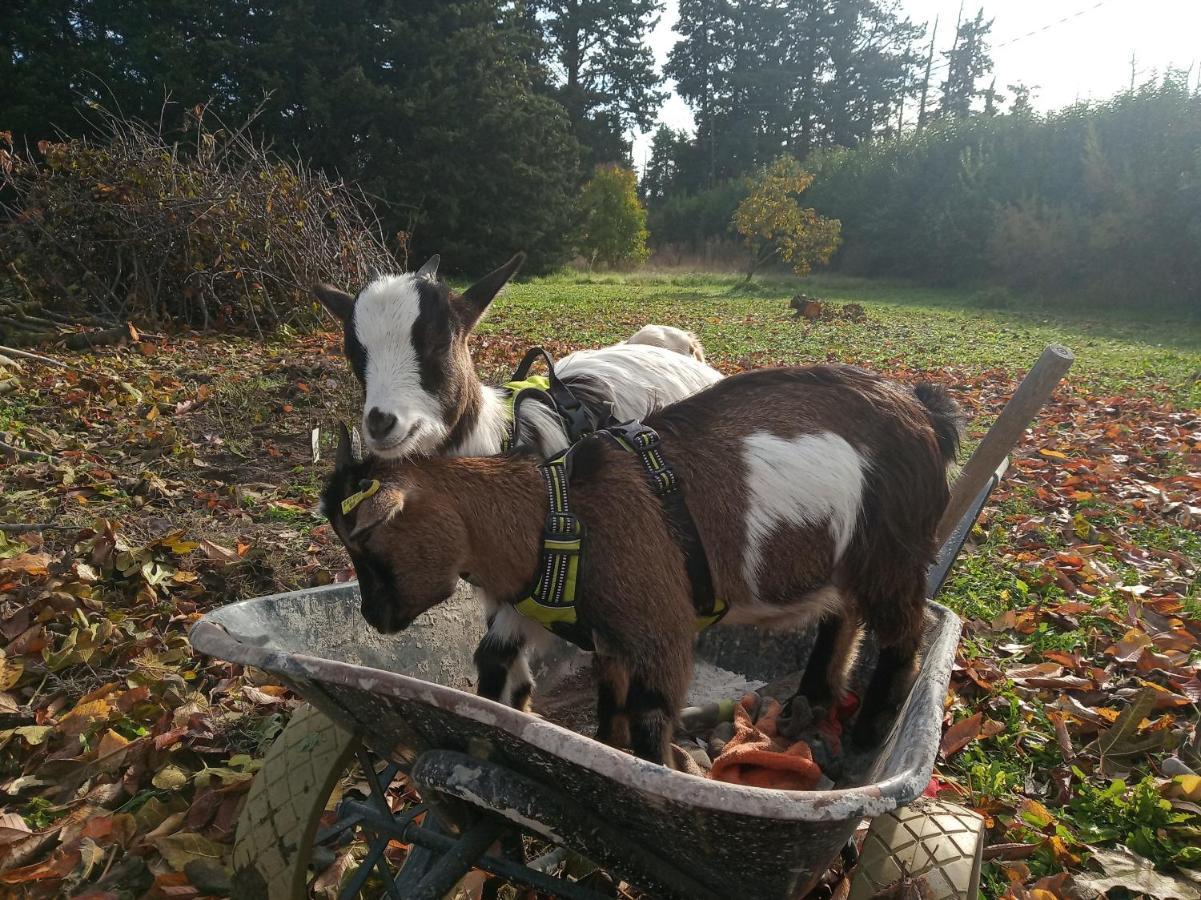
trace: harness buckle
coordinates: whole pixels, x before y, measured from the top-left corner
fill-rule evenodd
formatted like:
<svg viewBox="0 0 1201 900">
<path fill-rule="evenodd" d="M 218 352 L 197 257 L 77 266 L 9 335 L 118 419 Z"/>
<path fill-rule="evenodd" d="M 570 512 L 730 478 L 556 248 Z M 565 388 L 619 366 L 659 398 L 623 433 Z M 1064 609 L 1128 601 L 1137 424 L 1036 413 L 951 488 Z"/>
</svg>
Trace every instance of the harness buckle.
<svg viewBox="0 0 1201 900">
<path fill-rule="evenodd" d="M 628 422 L 607 427 L 603 431 L 620 443 L 624 442 L 627 448 L 637 453 L 642 453 L 657 448 L 661 442 L 658 432 L 637 422 Z"/>
<path fill-rule="evenodd" d="M 577 544 L 575 552 L 578 552 L 578 545 L 584 531 L 583 523 L 572 512 L 560 513 L 550 512 L 545 519 L 543 538 L 544 542 L 553 542 L 566 544 L 573 543 Z"/>
</svg>

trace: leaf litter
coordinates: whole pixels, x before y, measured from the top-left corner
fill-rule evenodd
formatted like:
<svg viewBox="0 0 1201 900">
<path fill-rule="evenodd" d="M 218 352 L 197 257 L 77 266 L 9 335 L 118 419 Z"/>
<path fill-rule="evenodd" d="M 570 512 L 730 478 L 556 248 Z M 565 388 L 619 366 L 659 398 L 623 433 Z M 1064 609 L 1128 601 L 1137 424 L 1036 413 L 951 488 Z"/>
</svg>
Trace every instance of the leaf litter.
<svg viewBox="0 0 1201 900">
<path fill-rule="evenodd" d="M 0 535 L 0 885 L 20 896 L 195 896 L 218 889 L 231 861 L 234 823 L 261 757 L 299 700 L 240 667 L 198 656 L 187 643 L 186 629 L 204 610 L 235 599 L 345 580 L 351 573 L 337 541 L 312 513 L 334 420 L 354 420 L 357 392 L 331 333 L 256 343 L 230 338 L 158 337 L 150 350 L 110 348 L 73 358 L 74 369 L 21 367 L 22 403 L 0 407 L 6 441 L 47 456 L 3 468 L 3 522 L 49 523 L 49 528 Z M 1032 431 L 981 518 L 943 596 L 965 619 L 933 789 L 984 814 L 989 827 L 985 892 L 1010 897 L 1093 897 L 1120 883 L 1152 897 L 1194 897 L 1201 846 L 1201 750 L 1197 638 L 1201 631 L 1196 565 L 1201 498 L 1201 422 L 1195 412 L 1176 407 L 1170 387 L 1146 384 L 1138 395 L 1114 395 L 1086 379 L 1072 379 Z M 982 431 L 1016 385 L 1011 371 L 950 364 L 932 372 L 910 368 L 898 357 L 875 367 L 908 381 L 931 376 L 948 384 Z M 532 336 L 505 331 L 502 315 L 476 343 L 481 373 L 502 375 L 519 359 Z M 341 847 L 315 882 L 318 893 L 331 896 L 363 857 L 360 845 Z M 801 359 L 733 346 L 715 360 L 724 371 Z"/>
</svg>

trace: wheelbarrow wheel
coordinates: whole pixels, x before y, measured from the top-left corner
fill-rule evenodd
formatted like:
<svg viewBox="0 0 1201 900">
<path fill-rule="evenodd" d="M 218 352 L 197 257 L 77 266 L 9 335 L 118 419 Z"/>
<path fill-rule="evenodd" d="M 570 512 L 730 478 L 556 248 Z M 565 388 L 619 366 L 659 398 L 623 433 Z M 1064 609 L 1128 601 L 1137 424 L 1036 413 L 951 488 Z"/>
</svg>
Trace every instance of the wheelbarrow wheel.
<svg viewBox="0 0 1201 900">
<path fill-rule="evenodd" d="M 307 885 L 316 831 L 333 788 L 351 764 L 360 741 L 311 705 L 300 706 L 267 752 L 262 767 L 252 783 L 235 833 L 233 896 L 239 900 L 290 900 L 308 895 Z"/>
<path fill-rule="evenodd" d="M 860 852 L 859 862 L 852 874 L 849 900 L 866 900 L 908 880 L 921 886 L 921 896 L 930 900 L 974 900 L 978 895 L 985 834 L 984 821 L 979 815 L 958 805 L 930 798 L 921 798 L 912 804 L 873 819 Z"/>
</svg>

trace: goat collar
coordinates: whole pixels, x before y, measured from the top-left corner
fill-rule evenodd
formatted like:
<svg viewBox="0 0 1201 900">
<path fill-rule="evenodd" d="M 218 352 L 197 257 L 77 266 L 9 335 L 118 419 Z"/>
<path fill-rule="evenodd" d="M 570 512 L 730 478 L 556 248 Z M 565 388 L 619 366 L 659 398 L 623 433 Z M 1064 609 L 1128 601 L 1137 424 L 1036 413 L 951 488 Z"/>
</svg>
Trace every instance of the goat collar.
<svg viewBox="0 0 1201 900">
<path fill-rule="evenodd" d="M 570 480 L 572 447 L 540 465 L 548 495 L 549 511 L 544 527 L 541 561 L 533 586 L 514 605 L 517 611 L 556 634 L 589 651 L 594 649 L 591 632 L 579 622 L 575 603 L 579 561 L 585 534 L 585 524 L 570 511 L 568 489 Z M 661 453 L 658 433 L 640 423 L 632 422 L 610 427 L 599 432 L 624 449 L 637 454 L 646 470 L 650 486 L 677 527 L 684 552 L 696 610 L 696 627 L 699 632 L 713 625 L 724 616 L 728 608 L 725 602 L 715 597 L 707 558 L 691 517 L 683 503 L 676 474 Z"/>
</svg>

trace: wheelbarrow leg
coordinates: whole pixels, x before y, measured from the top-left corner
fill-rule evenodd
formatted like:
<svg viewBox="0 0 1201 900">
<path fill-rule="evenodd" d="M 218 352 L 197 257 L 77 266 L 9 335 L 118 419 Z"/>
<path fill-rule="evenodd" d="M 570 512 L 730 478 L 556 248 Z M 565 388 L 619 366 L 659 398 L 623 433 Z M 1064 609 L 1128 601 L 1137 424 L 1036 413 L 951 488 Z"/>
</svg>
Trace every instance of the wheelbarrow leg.
<svg viewBox="0 0 1201 900">
<path fill-rule="evenodd" d="M 442 855 L 417 884 L 403 893 L 406 900 L 441 900 L 476 864 L 505 828 L 504 823 L 491 818 L 483 817 L 466 830 L 452 848 Z"/>
<path fill-rule="evenodd" d="M 403 897 L 409 897 L 434 864 L 437 858 L 436 854 L 429 848 L 413 843 L 396 878 L 396 888 Z M 447 834 L 433 813 L 427 813 L 421 828 L 436 834 Z"/>
</svg>

